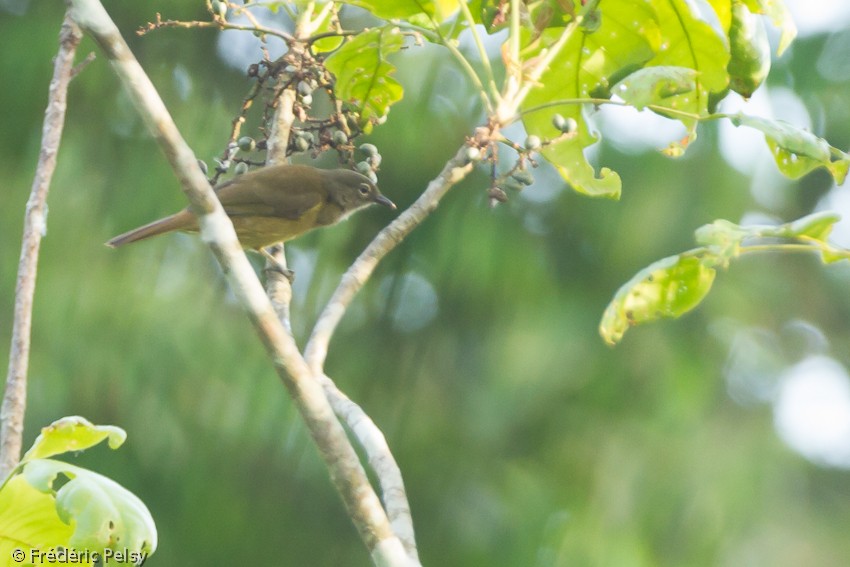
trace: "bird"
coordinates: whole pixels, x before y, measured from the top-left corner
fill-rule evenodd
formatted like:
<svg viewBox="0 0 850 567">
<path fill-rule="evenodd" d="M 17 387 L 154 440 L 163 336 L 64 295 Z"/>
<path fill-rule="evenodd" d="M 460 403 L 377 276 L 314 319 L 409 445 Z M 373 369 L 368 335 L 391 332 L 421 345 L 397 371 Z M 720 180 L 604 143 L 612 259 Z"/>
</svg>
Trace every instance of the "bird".
<svg viewBox="0 0 850 567">
<path fill-rule="evenodd" d="M 214 189 L 225 211 L 230 218 L 242 247 L 269 256 L 265 248 L 275 243 L 289 241 L 313 229 L 337 224 L 355 212 L 376 203 L 394 210 L 397 206 L 379 191 L 377 185 L 364 175 L 348 169 L 321 169 L 307 165 L 277 165 L 266 167 L 237 176 L 218 185 Z M 196 217 L 186 208 L 176 213 L 121 234 L 109 240 L 106 245 L 113 248 L 175 231 L 198 232 L 199 226 Z"/>
</svg>

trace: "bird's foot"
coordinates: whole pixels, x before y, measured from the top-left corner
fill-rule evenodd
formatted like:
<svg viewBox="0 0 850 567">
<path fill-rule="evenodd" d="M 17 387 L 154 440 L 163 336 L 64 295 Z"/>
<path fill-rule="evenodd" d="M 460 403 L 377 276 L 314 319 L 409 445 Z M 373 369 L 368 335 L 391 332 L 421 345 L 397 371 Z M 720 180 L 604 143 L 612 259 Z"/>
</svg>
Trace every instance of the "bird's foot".
<svg viewBox="0 0 850 567">
<path fill-rule="evenodd" d="M 256 250 L 268 260 L 268 264 L 264 267 L 264 271 L 268 273 L 270 272 L 280 274 L 287 278 L 289 281 L 290 285 L 294 283 L 295 277 L 295 272 L 292 270 L 286 267 L 264 248 Z"/>
</svg>

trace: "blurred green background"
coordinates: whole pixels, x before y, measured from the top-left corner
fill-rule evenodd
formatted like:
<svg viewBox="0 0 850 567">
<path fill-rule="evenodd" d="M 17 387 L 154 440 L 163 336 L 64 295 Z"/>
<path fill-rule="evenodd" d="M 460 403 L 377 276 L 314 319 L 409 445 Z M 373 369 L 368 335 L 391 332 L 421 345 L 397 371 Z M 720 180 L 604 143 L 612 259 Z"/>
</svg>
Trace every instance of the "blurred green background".
<svg viewBox="0 0 850 567">
<path fill-rule="evenodd" d="M 801 362 L 832 360 L 833 387 L 850 389 L 844 365 L 850 364 L 850 265 L 821 266 L 816 256 L 772 255 L 747 257 L 720 275 L 706 303 L 685 318 L 630 330 L 620 347 L 607 348 L 596 333 L 601 313 L 618 287 L 647 263 L 693 246 L 692 230 L 715 219 L 758 214 L 789 221 L 825 204 L 848 203 L 824 172 L 814 173 L 797 182 L 782 181 L 769 161 L 744 173 L 722 158 L 722 131 L 709 124 L 684 158 L 673 161 L 613 130 L 594 158 L 622 174 L 625 192 L 619 204 L 572 194 L 551 172 L 541 171 L 536 184 L 493 211 L 487 205 L 485 175 L 480 171 L 449 193 L 439 210 L 386 259 L 353 304 L 331 346 L 327 372 L 383 429 L 405 476 L 423 564 L 447 566 L 753 566 L 846 566 L 850 560 L 850 436 L 840 404 L 804 412 L 787 385 L 818 372 L 799 372 Z M 158 524 L 159 549 L 146 565 L 370 565 L 368 557 L 279 381 L 207 250 L 193 236 L 173 235 L 117 251 L 102 246 L 109 237 L 185 206 L 165 160 L 140 123 L 105 59 L 99 56 L 72 84 L 64 138 L 49 201 L 50 212 L 38 276 L 25 445 L 60 415 L 77 415 L 127 429 L 129 440 L 118 452 L 99 447 L 74 461 L 107 474 L 144 499 Z M 0 179 L 0 352 L 7 358 L 23 210 L 33 176 L 63 5 L 43 2 L 0 4 Z M 106 4 L 198 156 L 210 162 L 220 152 L 247 87 L 243 71 L 224 64 L 216 31 L 164 30 L 139 39 L 133 32 L 160 11 L 167 18 L 202 18 L 201 2 L 156 1 Z M 384 156 L 379 185 L 401 208 L 410 204 L 481 118 L 476 98 L 440 48 L 409 48 L 394 59 L 406 96 L 371 138 Z M 850 72 L 846 68 L 850 31 L 803 36 L 775 66 L 768 86 L 808 110 L 814 131 L 842 149 L 850 146 Z M 287 248 L 297 278 L 292 323 L 301 342 L 345 267 L 389 219 L 385 210 L 371 209 L 341 226 L 306 236 Z M 781 407 L 795 415 L 836 415 L 799 442 Z M 86 38 L 79 56 L 97 48 Z"/>
</svg>

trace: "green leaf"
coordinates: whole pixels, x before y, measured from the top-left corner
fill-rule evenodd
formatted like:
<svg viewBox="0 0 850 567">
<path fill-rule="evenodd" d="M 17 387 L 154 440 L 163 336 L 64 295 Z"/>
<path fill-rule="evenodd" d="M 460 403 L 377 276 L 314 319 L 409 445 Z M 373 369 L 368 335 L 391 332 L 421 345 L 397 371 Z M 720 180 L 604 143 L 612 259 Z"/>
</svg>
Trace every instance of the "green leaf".
<svg viewBox="0 0 850 567">
<path fill-rule="evenodd" d="M 797 28 L 783 0 L 741 0 L 751 12 L 766 15 L 771 19 L 773 25 L 780 30 L 780 40 L 777 49 L 777 55 L 781 55 L 793 41 L 797 34 Z"/>
<path fill-rule="evenodd" d="M 649 106 L 665 107 L 672 97 L 695 91 L 697 74 L 695 70 L 681 67 L 661 66 L 659 67 L 648 67 L 635 72 L 621 81 L 613 88 L 612 92 L 639 110 Z"/>
<path fill-rule="evenodd" d="M 753 14 L 744 4 L 736 1 L 733 5 L 732 12 L 732 22 L 728 32 L 731 57 L 727 68 L 730 78 L 729 87 L 734 91 L 742 95 L 745 99 L 749 98 L 764 81 L 769 73 L 771 65 L 770 48 L 765 28 L 761 17 Z"/>
<path fill-rule="evenodd" d="M 656 55 L 648 62 L 647 66 L 671 66 L 688 68 L 697 72 L 696 87 L 693 92 L 674 96 L 664 105 L 669 108 L 691 114 L 695 117 L 676 117 L 688 129 L 688 139 L 676 147 L 682 150 L 696 138 L 697 117 L 706 115 L 708 110 L 709 94 L 722 92 L 727 86 L 729 79 L 726 69 L 729 59 L 729 48 L 722 37 L 706 22 L 700 19 L 685 0 L 653 0 L 652 4 L 656 9 L 661 34 L 663 41 Z M 671 151 L 671 155 L 679 155 L 678 151 Z"/>
<path fill-rule="evenodd" d="M 841 218 L 840 214 L 830 211 L 824 211 L 808 215 L 786 225 L 791 236 L 806 237 L 822 242 L 826 242 L 834 226 Z"/>
<path fill-rule="evenodd" d="M 600 333 L 607 344 L 616 344 L 630 326 L 666 317 L 678 317 L 696 307 L 710 290 L 718 267 L 726 267 L 732 259 L 747 251 L 797 251 L 809 249 L 820 253 L 825 264 L 850 258 L 850 251 L 830 245 L 826 240 L 840 216 L 832 212 L 819 212 L 782 225 L 755 225 L 743 226 L 721 219 L 700 227 L 695 233 L 696 241 L 703 246 L 658 261 L 641 271 L 620 288 L 606 309 L 600 325 Z M 753 240 L 759 241 L 752 246 L 744 242 Z"/>
<path fill-rule="evenodd" d="M 85 450 L 108 438 L 109 447 L 114 449 L 120 446 L 126 440 L 126 433 L 123 429 L 113 426 L 96 426 L 84 418 L 77 416 L 61 418 L 43 429 L 28 452 L 24 455 L 22 462 L 40 458 L 44 458 L 68 452 Z"/>
<path fill-rule="evenodd" d="M 21 475 L 14 475 L 0 490 L 0 566 L 5 567 L 20 564 L 12 561 L 12 552 L 19 549 L 26 553 L 28 562 L 30 549 L 46 550 L 58 546 L 67 546 L 74 529 L 58 517 L 54 497 L 37 490 Z M 92 563 L 81 563 L 86 566 Z"/>
<path fill-rule="evenodd" d="M 407 19 L 418 14 L 426 14 L 438 23 L 443 22 L 458 10 L 457 0 L 342 0 L 342 3 L 354 5 L 365 9 L 381 19 Z"/>
<path fill-rule="evenodd" d="M 610 97 L 610 87 L 651 59 L 660 45 L 660 38 L 654 10 L 649 4 L 627 0 L 608 0 L 602 3 L 601 24 L 597 31 L 576 30 L 540 80 L 540 86 L 530 92 L 523 105 L 525 110 L 559 100 L 585 98 L 593 96 Z M 556 112 L 576 120 L 579 126 L 575 136 L 546 146 L 540 153 L 554 165 L 575 190 L 588 195 L 618 198 L 622 189 L 619 175 L 607 168 L 602 168 L 598 176 L 584 155 L 584 149 L 598 141 L 598 136 L 587 127 L 579 104 L 566 104 L 524 114 L 523 121 L 527 132 L 545 138 L 560 134 L 551 124 L 551 116 Z M 534 46 L 529 46 L 523 54 L 526 61 L 548 46 L 564 29 L 549 28 Z"/>
<path fill-rule="evenodd" d="M 716 274 L 716 270 L 706 265 L 697 255 L 687 254 L 667 257 L 652 264 L 637 274 L 628 282 L 620 288 L 604 313 L 600 326 L 600 334 L 608 344 L 613 345 L 620 341 L 625 332 L 631 326 L 663 318 L 677 318 L 696 307 L 710 290 Z"/>
<path fill-rule="evenodd" d="M 837 184 L 843 183 L 850 166 L 850 156 L 843 154 L 840 159 L 833 161 L 829 144 L 824 140 L 805 130 L 783 121 L 750 116 L 739 113 L 730 118 L 735 126 L 743 125 L 760 130 L 763 134 L 780 171 L 789 178 L 796 179 L 819 167 L 824 167 L 830 172 Z"/>
<path fill-rule="evenodd" d="M 74 548 L 101 551 L 108 549 L 127 549 L 134 552 L 149 554 L 155 551 L 157 544 L 157 534 L 155 525 L 148 509 L 140 499 L 111 479 L 80 467 L 49 459 L 36 459 L 25 464 L 21 474 L 35 489 L 55 497 L 55 508 L 60 519 L 75 529 L 67 544 Z M 53 486 L 60 474 L 67 478 L 67 482 L 57 489 Z"/>
<path fill-rule="evenodd" d="M 402 99 L 403 87 L 390 76 L 397 69 L 386 60 L 387 56 L 400 50 L 405 40 L 396 27 L 383 27 L 361 33 L 326 59 L 326 68 L 336 76 L 335 90 L 338 98 L 357 109 L 360 114 L 360 125 L 368 134 L 375 122 L 386 116 L 391 105 Z"/>
<path fill-rule="evenodd" d="M 694 232 L 697 243 L 707 248 L 717 258 L 712 264 L 710 257 L 703 259 L 709 265 L 719 265 L 726 266 L 730 260 L 740 255 L 742 243 L 746 237 L 754 236 L 751 227 L 743 227 L 723 219 L 719 219 L 710 224 L 703 225 Z"/>
</svg>

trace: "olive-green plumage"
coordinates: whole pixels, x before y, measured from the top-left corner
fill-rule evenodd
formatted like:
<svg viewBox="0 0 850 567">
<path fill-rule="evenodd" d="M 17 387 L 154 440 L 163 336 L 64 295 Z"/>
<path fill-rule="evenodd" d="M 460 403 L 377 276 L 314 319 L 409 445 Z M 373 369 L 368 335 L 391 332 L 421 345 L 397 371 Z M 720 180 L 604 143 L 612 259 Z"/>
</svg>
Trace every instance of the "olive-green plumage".
<svg viewBox="0 0 850 567">
<path fill-rule="evenodd" d="M 376 203 L 395 209 L 395 205 L 378 191 L 378 187 L 362 174 L 349 170 L 325 170 L 303 165 L 283 165 L 268 167 L 238 176 L 215 187 L 218 198 L 233 223 L 241 244 L 245 248 L 258 250 L 272 244 L 293 239 L 312 229 L 335 224 L 361 208 Z M 179 212 L 117 236 L 106 243 L 111 248 L 174 231 L 195 232 L 199 230 L 197 220 L 187 208 Z"/>
</svg>

